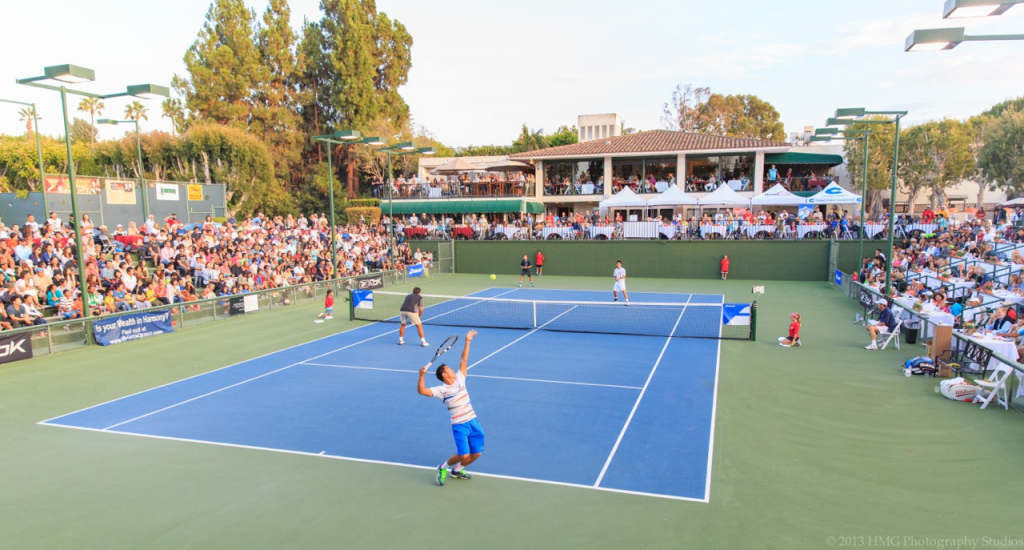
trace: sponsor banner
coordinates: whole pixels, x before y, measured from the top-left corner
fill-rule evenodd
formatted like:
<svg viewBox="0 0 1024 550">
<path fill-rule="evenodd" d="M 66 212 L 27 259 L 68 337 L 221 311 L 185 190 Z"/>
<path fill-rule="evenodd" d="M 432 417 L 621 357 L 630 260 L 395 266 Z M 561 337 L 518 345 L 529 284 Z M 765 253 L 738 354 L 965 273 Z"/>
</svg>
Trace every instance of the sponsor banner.
<svg viewBox="0 0 1024 550">
<path fill-rule="evenodd" d="M 8 363 L 31 358 L 33 357 L 33 349 L 31 343 L 31 332 L 26 332 L 17 335 L 0 337 L 0 364 Z"/>
<path fill-rule="evenodd" d="M 369 290 L 354 290 L 352 294 L 353 303 L 355 308 L 364 309 L 373 309 L 373 292 Z"/>
<path fill-rule="evenodd" d="M 843 274 L 839 269 L 835 270 L 834 279 L 834 284 L 838 286 L 842 286 Z"/>
<path fill-rule="evenodd" d="M 251 295 L 240 295 L 229 298 L 229 315 L 238 315 L 258 311 L 258 296 L 249 294 Z"/>
<path fill-rule="evenodd" d="M 384 287 L 384 282 L 382 273 L 381 274 L 366 276 L 356 279 L 356 288 L 360 290 L 370 290 L 382 288 Z"/>
<path fill-rule="evenodd" d="M 750 325 L 751 317 L 750 304 L 723 304 L 723 325 Z"/>
<path fill-rule="evenodd" d="M 188 201 L 203 201 L 203 196 L 202 185 L 194 184 L 188 184 L 187 187 Z"/>
<path fill-rule="evenodd" d="M 75 181 L 76 190 L 79 195 L 86 194 L 99 195 L 101 191 L 100 178 L 76 176 Z M 70 194 L 70 179 L 66 176 L 45 176 L 44 180 L 47 193 Z"/>
<path fill-rule="evenodd" d="M 421 264 L 407 266 L 407 277 L 413 278 L 414 277 L 424 277 L 424 266 Z"/>
<path fill-rule="evenodd" d="M 111 180 L 106 180 L 106 195 L 108 204 L 131 205 L 136 205 L 135 181 Z"/>
<path fill-rule="evenodd" d="M 144 338 L 173 331 L 172 318 L 172 311 L 168 309 L 163 311 L 148 313 L 129 314 L 106 320 L 98 320 L 93 323 L 96 342 L 101 345 L 112 345 L 127 341 Z"/>
<path fill-rule="evenodd" d="M 156 196 L 157 200 L 175 201 L 179 201 L 179 186 L 175 184 L 156 183 Z"/>
<path fill-rule="evenodd" d="M 875 304 L 873 295 L 861 286 L 858 300 L 861 305 L 865 308 L 870 310 L 874 308 Z"/>
</svg>

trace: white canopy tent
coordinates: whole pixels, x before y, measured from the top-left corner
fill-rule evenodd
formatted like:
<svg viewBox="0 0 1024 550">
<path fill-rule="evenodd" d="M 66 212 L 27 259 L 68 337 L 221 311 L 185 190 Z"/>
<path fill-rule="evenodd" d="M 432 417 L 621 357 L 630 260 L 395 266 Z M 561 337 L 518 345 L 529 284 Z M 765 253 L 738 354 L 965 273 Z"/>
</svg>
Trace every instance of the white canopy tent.
<svg viewBox="0 0 1024 550">
<path fill-rule="evenodd" d="M 763 193 L 751 199 L 751 205 L 802 205 L 806 203 L 808 199 L 793 194 L 780 184 L 777 184 Z"/>
<path fill-rule="evenodd" d="M 647 202 L 650 207 L 686 205 L 697 205 L 699 200 L 686 194 L 681 188 L 676 185 L 670 185 L 667 190 Z"/>
<path fill-rule="evenodd" d="M 699 206 L 730 205 L 750 205 L 751 199 L 741 195 L 727 185 L 721 185 L 705 197 L 698 200 Z"/>
<path fill-rule="evenodd" d="M 642 208 L 647 206 L 648 202 L 639 196 L 629 188 L 625 187 L 618 193 L 599 203 L 600 209 L 617 208 Z"/>
<path fill-rule="evenodd" d="M 1013 206 L 1024 205 L 1024 197 L 1020 197 L 1022 198 L 1017 198 L 1000 203 L 1000 206 Z"/>
<path fill-rule="evenodd" d="M 832 182 L 820 192 L 806 199 L 807 204 L 811 205 L 828 204 L 862 204 L 862 197 L 847 190 L 842 188 L 837 183 Z"/>
</svg>

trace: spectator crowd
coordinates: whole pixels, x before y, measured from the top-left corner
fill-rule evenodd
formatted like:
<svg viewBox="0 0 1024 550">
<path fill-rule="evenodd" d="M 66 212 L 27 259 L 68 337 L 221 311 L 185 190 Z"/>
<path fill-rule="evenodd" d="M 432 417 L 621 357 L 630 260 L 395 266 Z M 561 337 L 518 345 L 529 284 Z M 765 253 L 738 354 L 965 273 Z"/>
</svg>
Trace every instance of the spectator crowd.
<svg viewBox="0 0 1024 550">
<path fill-rule="evenodd" d="M 336 227 L 337 265 L 332 267 L 330 222 L 325 215 L 270 217 L 260 214 L 218 224 L 208 216 L 203 223 L 184 224 L 173 214 L 159 223 L 152 214 L 141 224 L 117 225 L 112 232 L 104 225 L 97 227 L 85 213 L 81 220 L 84 269 L 79 269 L 73 227 L 54 212 L 42 223 L 29 214 L 24 223 L 7 226 L 0 222 L 0 267 L 6 283 L 0 292 L 0 329 L 44 324 L 46 318 L 62 320 L 82 317 L 86 306 L 92 316 L 291 286 L 394 269 L 404 269 L 406 265 L 433 262 L 430 252 L 413 251 L 399 238 L 393 258 L 389 253 L 387 225 L 360 221 Z M 85 304 L 81 290 L 82 280 L 87 290 Z"/>
</svg>

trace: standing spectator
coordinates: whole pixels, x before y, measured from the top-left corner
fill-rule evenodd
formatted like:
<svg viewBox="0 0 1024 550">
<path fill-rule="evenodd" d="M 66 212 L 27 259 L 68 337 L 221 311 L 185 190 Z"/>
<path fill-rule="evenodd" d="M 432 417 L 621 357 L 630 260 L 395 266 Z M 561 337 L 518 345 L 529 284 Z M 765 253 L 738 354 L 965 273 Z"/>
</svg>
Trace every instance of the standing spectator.
<svg viewBox="0 0 1024 550">
<path fill-rule="evenodd" d="M 542 273 L 544 261 L 545 258 L 541 251 L 542 250 L 538 250 L 535 256 L 535 268 L 537 276 L 542 276 Z"/>
<path fill-rule="evenodd" d="M 722 280 L 726 280 L 729 272 L 730 261 L 728 255 L 724 255 L 724 256 L 720 263 L 721 273 Z"/>
</svg>

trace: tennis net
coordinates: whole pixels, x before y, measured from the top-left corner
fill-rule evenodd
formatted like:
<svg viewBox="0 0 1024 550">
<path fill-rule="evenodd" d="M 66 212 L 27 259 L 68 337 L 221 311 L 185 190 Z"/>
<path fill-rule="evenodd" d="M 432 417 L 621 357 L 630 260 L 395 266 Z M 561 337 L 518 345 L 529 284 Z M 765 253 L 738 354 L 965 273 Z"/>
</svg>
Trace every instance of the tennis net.
<svg viewBox="0 0 1024 550">
<path fill-rule="evenodd" d="M 727 323 L 723 318 L 724 304 L 684 303 L 656 303 L 634 302 L 627 306 L 622 302 L 523 300 L 466 296 L 422 295 L 424 311 L 422 321 L 425 325 L 532 330 L 537 329 L 566 332 L 599 333 L 666 337 L 753 340 L 754 307 L 738 318 L 739 324 Z M 400 309 L 407 294 L 382 291 L 356 291 L 352 298 L 352 319 L 383 322 L 399 322 Z"/>
</svg>

